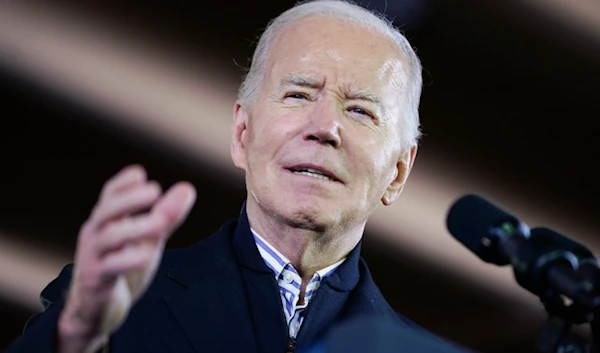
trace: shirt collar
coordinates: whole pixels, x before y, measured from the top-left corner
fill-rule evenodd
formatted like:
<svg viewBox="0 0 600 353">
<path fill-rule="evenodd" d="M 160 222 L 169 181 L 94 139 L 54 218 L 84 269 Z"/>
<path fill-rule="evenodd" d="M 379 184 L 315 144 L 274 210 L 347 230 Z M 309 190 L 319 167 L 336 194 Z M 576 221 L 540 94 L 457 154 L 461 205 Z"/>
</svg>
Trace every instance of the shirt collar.
<svg viewBox="0 0 600 353">
<path fill-rule="evenodd" d="M 251 231 L 258 249 L 265 263 L 274 273 L 277 280 L 285 268 L 291 268 L 297 272 L 287 257 L 286 257 L 267 241 L 258 234 L 255 230 L 251 228 Z M 347 258 L 342 258 L 341 260 L 331 265 L 317 271 L 313 277 L 313 280 L 316 276 L 319 281 L 320 280 L 334 272 Z"/>
<path fill-rule="evenodd" d="M 274 247 L 258 234 L 255 230 L 251 228 L 251 231 L 255 241 L 257 247 L 265 263 L 275 274 L 275 278 L 279 278 L 286 266 L 291 265 L 290 261 Z"/>
</svg>

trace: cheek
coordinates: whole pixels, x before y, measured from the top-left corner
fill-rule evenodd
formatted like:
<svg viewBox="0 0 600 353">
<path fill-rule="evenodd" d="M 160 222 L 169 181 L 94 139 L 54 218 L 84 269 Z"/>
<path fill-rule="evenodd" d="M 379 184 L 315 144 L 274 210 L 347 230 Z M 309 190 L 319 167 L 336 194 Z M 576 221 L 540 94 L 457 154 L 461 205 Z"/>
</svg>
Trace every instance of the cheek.
<svg viewBox="0 0 600 353">
<path fill-rule="evenodd" d="M 275 109 L 271 109 L 271 114 L 262 116 L 253 126 L 252 133 L 253 142 L 258 146 L 264 149 L 276 147 L 279 148 L 283 142 L 291 140 L 298 133 L 302 119 L 299 112 L 279 111 Z"/>
<path fill-rule="evenodd" d="M 271 125 L 269 115 L 264 114 L 262 110 L 258 110 L 249 118 L 248 131 L 248 145 L 250 150 L 260 150 L 265 148 L 265 146 L 269 146 L 268 141 L 271 134 L 268 130 Z"/>
<path fill-rule="evenodd" d="M 290 140 L 292 137 L 293 125 L 289 122 L 294 120 L 288 116 L 282 116 L 268 115 L 261 112 L 257 112 L 250 122 L 248 128 L 246 139 L 247 140 L 246 149 L 250 163 L 254 164 L 261 163 L 259 164 L 267 163 L 275 159 L 275 156 L 284 148 L 286 141 Z"/>
<path fill-rule="evenodd" d="M 393 155 L 388 147 L 381 143 L 372 142 L 363 144 L 361 147 L 360 161 L 353 161 L 355 172 L 360 173 L 365 178 L 364 182 L 367 193 L 372 197 L 379 198 L 383 192 L 387 189 L 396 166 L 396 162 L 393 157 Z"/>
</svg>

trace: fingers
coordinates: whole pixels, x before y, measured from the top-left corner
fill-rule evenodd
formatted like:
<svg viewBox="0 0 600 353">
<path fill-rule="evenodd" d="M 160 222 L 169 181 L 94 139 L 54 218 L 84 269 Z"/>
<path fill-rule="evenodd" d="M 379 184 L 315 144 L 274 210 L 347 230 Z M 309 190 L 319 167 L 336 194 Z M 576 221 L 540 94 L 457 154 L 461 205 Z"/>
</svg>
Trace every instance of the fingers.
<svg viewBox="0 0 600 353">
<path fill-rule="evenodd" d="M 118 251 L 112 252 L 106 255 L 102 262 L 102 280 L 108 282 L 113 280 L 121 274 L 131 271 L 136 271 L 145 269 L 153 261 L 156 256 L 156 245 L 141 242 L 134 245 L 128 246 Z"/>
<path fill-rule="evenodd" d="M 118 276 L 132 270 L 148 267 L 148 257 L 159 254 L 167 238 L 189 213 L 196 199 L 196 190 L 190 183 L 184 182 L 177 183 L 163 195 L 160 186 L 154 181 L 147 181 L 144 169 L 138 166 L 131 166 L 124 169 L 105 184 L 99 201 L 82 230 L 80 241 L 82 248 L 82 260 L 99 265 L 98 272 L 104 281 L 113 280 Z"/>
<path fill-rule="evenodd" d="M 91 313 L 93 323 L 99 322 L 111 305 L 123 304 L 126 308 L 142 294 L 157 270 L 167 238 L 185 218 L 191 209 L 196 197 L 196 192 L 193 186 L 188 183 L 179 183 L 172 187 L 163 196 L 160 185 L 153 181 L 148 181 L 146 171 L 141 166 L 133 165 L 125 168 L 104 184 L 97 204 L 80 231 L 76 252 L 75 269 L 67 307 L 74 313 Z"/>
<path fill-rule="evenodd" d="M 133 187 L 132 185 L 129 189 L 102 199 L 95 207 L 89 220 L 92 225 L 98 227 L 107 222 L 116 218 L 121 218 L 125 216 L 149 209 L 157 201 L 161 194 L 161 186 L 156 182 L 152 181 Z"/>
<path fill-rule="evenodd" d="M 134 164 L 135 165 L 130 165 L 124 168 L 105 183 L 101 192 L 100 198 L 102 199 L 108 197 L 113 194 L 117 193 L 134 185 L 140 184 L 147 180 L 147 174 L 145 170 L 142 166 Z"/>
<path fill-rule="evenodd" d="M 168 223 L 163 215 L 156 213 L 146 213 L 139 215 L 130 217 L 126 217 L 117 221 L 114 221 L 102 227 L 97 235 L 96 247 L 100 257 L 104 256 L 108 252 L 119 249 L 131 243 L 154 240 L 160 238 L 168 229 Z"/>
<path fill-rule="evenodd" d="M 152 211 L 162 215 L 165 217 L 171 230 L 182 222 L 188 215 L 196 199 L 196 190 L 190 183 L 184 182 L 179 182 L 171 187 L 157 203 L 153 208 Z"/>
<path fill-rule="evenodd" d="M 115 193 L 100 202 L 94 212 L 90 222 L 96 225 L 95 230 L 91 232 L 95 250 L 95 256 L 106 265 L 107 272 L 102 276 L 114 277 L 144 264 L 142 253 L 146 252 L 155 253 L 160 246 L 189 213 L 196 199 L 196 190 L 190 183 L 182 182 L 175 184 L 161 197 L 159 184 L 150 182 L 136 186 L 131 186 L 126 190 L 119 193 L 116 189 L 125 187 L 126 183 L 116 179 L 107 186 L 107 191 Z M 151 207 L 151 211 L 133 216 L 131 214 Z"/>
<path fill-rule="evenodd" d="M 94 232 L 95 252 L 103 265 L 103 281 L 112 280 L 117 276 L 132 270 L 143 268 L 147 264 L 148 256 L 156 253 L 166 239 L 185 218 L 190 211 L 196 198 L 196 189 L 190 184 L 183 181 L 171 187 L 162 197 L 154 199 L 158 199 L 151 211 L 131 217 L 126 211 L 149 203 L 142 203 L 144 187 L 139 186 L 111 198 L 111 202 L 99 207 L 95 216 L 97 220 L 113 219 L 103 225 Z M 151 198 L 145 198 L 144 202 L 150 202 Z M 124 215 L 124 217 L 115 217 L 118 215 Z"/>
</svg>

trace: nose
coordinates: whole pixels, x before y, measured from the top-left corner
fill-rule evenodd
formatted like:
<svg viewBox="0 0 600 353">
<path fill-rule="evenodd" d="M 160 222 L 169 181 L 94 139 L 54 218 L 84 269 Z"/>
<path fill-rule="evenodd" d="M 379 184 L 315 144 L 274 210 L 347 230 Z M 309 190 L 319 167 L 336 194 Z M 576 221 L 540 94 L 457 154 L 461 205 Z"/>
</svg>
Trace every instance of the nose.
<svg viewBox="0 0 600 353">
<path fill-rule="evenodd" d="M 304 139 L 308 141 L 315 141 L 322 144 L 330 145 L 335 148 L 339 148 L 342 144 L 341 133 L 341 123 L 335 107 L 335 103 L 326 103 L 324 102 L 315 106 L 315 110 L 309 115 L 309 122 L 306 127 Z"/>
</svg>

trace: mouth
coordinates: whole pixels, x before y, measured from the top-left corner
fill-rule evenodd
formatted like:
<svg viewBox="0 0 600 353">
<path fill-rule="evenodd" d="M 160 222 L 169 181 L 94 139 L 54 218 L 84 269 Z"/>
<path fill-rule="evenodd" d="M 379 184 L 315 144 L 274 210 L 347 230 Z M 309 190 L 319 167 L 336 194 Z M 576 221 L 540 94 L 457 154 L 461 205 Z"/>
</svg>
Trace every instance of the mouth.
<svg viewBox="0 0 600 353">
<path fill-rule="evenodd" d="M 342 181 L 332 172 L 322 167 L 313 165 L 298 165 L 296 166 L 285 168 L 289 171 L 295 174 L 308 176 L 325 180 L 329 181 L 342 183 Z"/>
</svg>

